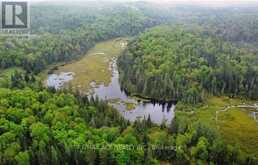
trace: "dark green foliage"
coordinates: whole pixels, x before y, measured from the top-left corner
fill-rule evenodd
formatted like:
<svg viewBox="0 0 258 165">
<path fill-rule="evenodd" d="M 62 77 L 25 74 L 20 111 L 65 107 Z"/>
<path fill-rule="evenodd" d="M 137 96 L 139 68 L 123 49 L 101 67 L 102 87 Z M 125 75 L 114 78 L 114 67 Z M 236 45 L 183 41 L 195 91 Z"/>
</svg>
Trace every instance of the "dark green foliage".
<svg viewBox="0 0 258 165">
<path fill-rule="evenodd" d="M 60 91 L 56 93 L 49 92 L 41 89 L 36 91 L 28 88 L 20 90 L 8 89 L 1 88 L 0 93 L 0 158 L 2 164 L 15 164 L 19 163 L 30 164 L 123 164 L 157 164 L 158 160 L 171 162 L 175 161 L 188 163 L 193 161 L 212 162 L 219 164 L 230 164 L 234 163 L 241 164 L 255 164 L 257 161 L 255 157 L 247 155 L 237 146 L 226 145 L 215 130 L 201 123 L 196 123 L 187 119 L 184 115 L 177 116 L 169 130 L 164 124 L 161 129 L 153 124 L 149 119 L 137 120 L 132 125 L 122 118 L 117 111 L 111 108 L 104 102 L 94 99 L 89 100 L 86 96 L 82 96 L 77 94 L 73 95 L 66 93 Z M 153 137 L 154 133 L 158 135 Z"/>
<path fill-rule="evenodd" d="M 160 99 L 169 100 L 177 99 L 190 103 L 196 103 L 202 101 L 206 93 L 217 95 L 224 94 L 232 96 L 243 96 L 258 99 L 257 56 L 245 49 L 239 49 L 215 36 L 218 36 L 234 43 L 244 42 L 257 43 L 257 29 L 252 18 L 239 20 L 235 15 L 233 24 L 229 21 L 221 21 L 221 16 L 231 20 L 232 13 L 223 10 L 181 7 L 176 10 L 169 7 L 163 8 L 139 2 L 132 4 L 109 4 L 103 3 L 86 6 L 52 5 L 32 6 L 32 31 L 39 36 L 26 40 L 20 40 L 0 38 L 0 70 L 15 66 L 26 70 L 14 72 L 5 87 L 0 89 L 0 164 L 101 164 L 114 164 L 125 165 L 136 164 L 157 165 L 164 161 L 174 164 L 219 164 L 223 165 L 234 164 L 253 165 L 258 164 L 257 158 L 252 155 L 246 155 L 237 145 L 233 146 L 226 144 L 215 129 L 201 123 L 193 121 L 186 115 L 177 115 L 168 128 L 164 121 L 160 127 L 152 123 L 150 117 L 142 120 L 137 120 L 132 124 L 122 118 L 118 112 L 97 98 L 89 98 L 78 91 L 73 95 L 69 89 L 60 92 L 53 89 L 43 89 L 42 85 L 36 80 L 36 75 L 50 64 L 61 62 L 66 62 L 79 57 L 91 48 L 96 42 L 119 36 L 135 35 L 147 28 L 168 21 L 191 24 L 188 28 L 200 24 L 205 31 L 199 32 L 190 32 L 181 28 L 160 27 L 150 30 L 130 43 L 128 50 L 119 60 L 122 85 L 132 94 L 138 93 Z M 182 103 L 176 107 L 192 111 L 191 104 L 186 105 Z M 246 28 L 242 29 L 244 22 L 248 22 Z"/>
<path fill-rule="evenodd" d="M 134 94 L 138 94 L 158 99 L 169 100 L 180 100 L 186 103 L 191 103 L 195 104 L 202 101 L 207 93 L 215 95 L 222 95 L 226 94 L 232 97 L 240 95 L 254 99 L 258 98 L 257 92 L 258 90 L 258 68 L 258 60 L 255 54 L 239 49 L 226 42 L 214 37 L 207 37 L 198 32 L 190 32 L 181 27 L 172 27 L 167 26 L 163 27 L 156 27 L 146 32 L 138 37 L 130 43 L 127 51 L 120 58 L 118 62 L 121 74 L 120 78 L 122 86 L 130 93 Z"/>
<path fill-rule="evenodd" d="M 46 27 L 46 24 L 49 25 L 57 23 L 56 19 L 61 15 L 58 15 L 53 19 L 46 19 L 49 17 L 53 17 L 57 11 L 65 11 L 68 6 L 59 6 L 51 7 L 42 5 L 44 6 L 34 6 L 35 9 L 33 17 L 38 17 L 45 7 L 52 12 L 47 13 L 44 9 L 45 16 L 39 20 L 33 25 L 36 31 L 41 31 L 42 30 L 39 26 L 43 26 L 43 33 L 36 33 L 36 37 L 33 37 L 27 40 L 20 40 L 4 38 L 1 38 L 0 47 L 0 69 L 3 69 L 15 66 L 19 66 L 23 68 L 28 72 L 38 73 L 47 67 L 47 65 L 59 62 L 66 62 L 78 58 L 95 45 L 96 42 L 106 40 L 111 38 L 131 35 L 135 35 L 147 28 L 155 25 L 151 18 L 147 17 L 141 12 L 127 10 L 119 10 L 115 8 L 111 11 L 113 12 L 107 11 L 99 15 L 97 14 L 89 20 L 83 18 L 85 17 L 80 17 L 80 13 L 83 8 L 77 6 L 78 12 L 72 11 L 75 15 L 73 16 L 79 19 L 81 26 L 71 25 L 77 27 L 74 29 L 68 28 L 69 22 L 61 22 L 57 27 L 53 26 L 51 30 L 58 28 L 60 26 L 66 26 L 67 28 L 63 28 L 62 32 L 59 30 L 60 34 L 52 34 L 46 33 L 50 27 Z M 83 14 L 87 17 L 87 12 Z M 48 20 L 48 23 L 44 22 Z M 62 16 L 66 16 L 66 14 Z"/>
</svg>

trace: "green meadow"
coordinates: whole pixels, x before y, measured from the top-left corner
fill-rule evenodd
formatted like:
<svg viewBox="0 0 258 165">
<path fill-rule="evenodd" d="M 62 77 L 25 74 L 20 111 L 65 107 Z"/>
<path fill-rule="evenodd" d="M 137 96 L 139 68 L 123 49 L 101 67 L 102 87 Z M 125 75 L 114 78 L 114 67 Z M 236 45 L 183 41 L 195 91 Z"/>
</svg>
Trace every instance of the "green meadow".
<svg viewBox="0 0 258 165">
<path fill-rule="evenodd" d="M 126 43 L 127 39 L 125 38 L 115 38 L 117 39 L 112 39 L 107 41 L 101 42 L 97 44 L 91 49 L 80 59 L 76 61 L 63 65 L 58 66 L 58 69 L 53 72 L 56 74 L 58 74 L 62 72 L 71 72 L 75 73 L 74 79 L 67 84 L 67 86 L 71 87 L 73 89 L 78 89 L 83 92 L 86 93 L 90 91 L 91 85 L 90 85 L 93 81 L 96 85 L 105 84 L 103 85 L 108 85 L 109 84 L 111 80 L 112 72 L 110 68 L 110 64 L 112 60 L 120 55 L 124 49 L 123 45 L 122 44 Z M 43 74 L 44 79 L 46 79 L 46 74 Z M 57 66 L 53 66 L 51 67 L 55 67 Z M 48 70 L 52 68 L 50 67 L 50 68 Z M 44 72 L 47 73 L 47 71 Z"/>
<path fill-rule="evenodd" d="M 208 98 L 205 104 L 197 108 L 192 112 L 177 112 L 178 115 L 182 114 L 187 115 L 190 119 L 194 121 L 198 121 L 205 124 L 218 130 L 218 131 L 225 139 L 225 141 L 231 144 L 238 144 L 246 153 L 258 155 L 258 125 L 254 119 L 251 115 L 253 109 L 241 108 L 231 108 L 224 112 L 219 112 L 218 116 L 218 120 L 216 122 L 216 112 L 224 109 L 229 106 L 245 104 L 249 104 L 251 105 L 255 103 L 255 101 L 248 100 L 235 98 L 234 99 L 223 96 L 219 97 L 212 97 Z"/>
</svg>

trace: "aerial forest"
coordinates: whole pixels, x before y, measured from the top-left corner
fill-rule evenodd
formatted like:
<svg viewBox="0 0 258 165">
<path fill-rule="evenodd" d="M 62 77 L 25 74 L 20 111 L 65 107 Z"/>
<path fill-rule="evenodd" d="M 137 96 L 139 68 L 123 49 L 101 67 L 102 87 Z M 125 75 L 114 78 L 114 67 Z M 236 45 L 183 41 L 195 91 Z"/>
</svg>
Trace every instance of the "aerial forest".
<svg viewBox="0 0 258 165">
<path fill-rule="evenodd" d="M 159 99 L 182 101 L 188 103 L 195 104 L 204 100 L 207 95 L 228 95 L 231 97 L 240 96 L 254 99 L 258 99 L 258 62 L 256 54 L 237 47 L 217 37 L 209 36 L 204 34 L 200 31 L 193 31 L 186 30 L 182 27 L 174 27 L 166 26 L 164 27 L 156 27 L 147 31 L 129 43 L 128 50 L 119 58 L 119 63 L 121 74 L 121 81 L 123 88 L 133 95 L 139 94 L 148 97 Z"/>
<path fill-rule="evenodd" d="M 192 6 L 163 6 L 140 1 L 119 3 L 102 1 L 81 4 L 52 2 L 32 3 L 31 8 L 31 34 L 26 38 L 21 38 L 2 36 L 0 30 L 0 164 L 7 165 L 47 165 L 51 164 L 56 165 L 143 165 L 191 164 L 204 165 L 258 165 L 258 144 L 257 123 L 250 114 L 236 108 L 217 117 L 218 112 L 233 105 L 239 105 L 243 103 L 257 104 L 258 96 L 258 51 L 257 47 L 258 19 L 257 7 L 221 8 L 212 8 Z M 137 98 L 138 103 L 144 103 L 150 100 L 168 102 L 173 101 L 175 108 L 173 119 L 170 123 L 163 122 L 159 124 L 153 122 L 149 115 L 132 121 L 125 119 L 119 111 L 109 101 L 88 95 L 76 89 L 66 88 L 58 89 L 47 87 L 42 79 L 43 75 L 50 72 L 53 68 L 79 60 L 98 43 L 119 37 L 126 37 L 127 43 L 124 50 L 117 59 L 119 82 L 123 91 L 131 98 Z M 258 118 L 256 111 L 252 110 L 252 114 Z M 245 124 L 234 123 L 237 120 Z M 242 131 L 233 131 L 232 127 Z M 162 109 L 162 113 L 167 110 Z"/>
</svg>

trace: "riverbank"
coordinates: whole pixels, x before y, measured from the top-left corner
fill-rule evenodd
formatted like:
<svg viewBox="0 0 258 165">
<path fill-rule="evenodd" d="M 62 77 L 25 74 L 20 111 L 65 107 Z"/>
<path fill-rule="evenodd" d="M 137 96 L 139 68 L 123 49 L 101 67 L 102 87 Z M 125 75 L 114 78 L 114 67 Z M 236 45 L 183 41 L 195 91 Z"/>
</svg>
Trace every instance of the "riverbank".
<svg viewBox="0 0 258 165">
<path fill-rule="evenodd" d="M 115 108 L 127 119 L 131 121 L 134 121 L 138 119 L 148 118 L 150 116 L 153 122 L 159 124 L 165 122 L 168 124 L 170 124 L 174 117 L 174 112 L 175 106 L 174 102 L 168 102 L 161 100 L 160 101 L 152 99 L 143 98 L 139 98 L 128 96 L 121 88 L 119 81 L 119 73 L 117 69 L 117 65 L 116 61 L 117 57 L 121 54 L 126 47 L 127 42 L 127 38 L 120 38 L 97 43 L 95 47 L 90 50 L 84 57 L 77 61 L 67 64 L 59 66 L 54 66 L 55 69 L 49 70 L 53 74 L 48 75 L 47 82 L 46 86 L 53 86 L 56 88 L 60 89 L 60 87 L 68 87 L 74 90 L 78 90 L 82 93 L 107 101 L 109 105 Z M 68 78 L 64 76 L 70 74 L 72 73 L 72 78 L 68 77 Z"/>
<path fill-rule="evenodd" d="M 82 57 L 78 60 L 73 61 L 68 63 L 62 63 L 54 65 L 50 67 L 41 74 L 45 81 L 47 76 L 50 71 L 54 74 L 58 74 L 68 72 L 73 72 L 75 75 L 72 80 L 65 84 L 66 87 L 70 87 L 74 90 L 79 90 L 85 94 L 89 93 L 91 88 L 92 88 L 91 83 L 94 82 L 94 86 L 98 86 L 102 84 L 107 85 L 111 82 L 112 73 L 111 69 L 107 69 L 110 65 L 111 60 L 115 57 L 119 56 L 125 47 L 123 45 L 127 42 L 127 38 L 116 38 L 114 39 L 108 40 L 97 44 L 91 49 Z M 46 80 L 44 83 L 46 84 Z"/>
</svg>

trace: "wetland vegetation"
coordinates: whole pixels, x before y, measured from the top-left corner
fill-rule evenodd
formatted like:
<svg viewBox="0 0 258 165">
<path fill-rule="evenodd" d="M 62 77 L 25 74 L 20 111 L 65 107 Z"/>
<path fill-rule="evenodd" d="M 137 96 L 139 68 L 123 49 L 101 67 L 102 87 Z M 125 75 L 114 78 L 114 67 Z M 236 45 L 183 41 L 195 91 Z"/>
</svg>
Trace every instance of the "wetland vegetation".
<svg viewBox="0 0 258 165">
<path fill-rule="evenodd" d="M 66 84 L 70 84 L 73 89 L 77 89 L 86 93 L 90 92 L 91 85 L 93 85 L 92 83 L 97 86 L 101 84 L 108 85 L 111 81 L 112 72 L 112 68 L 110 68 L 110 65 L 113 59 L 118 57 L 118 55 L 122 53 L 123 48 L 123 44 L 127 43 L 127 38 L 118 38 L 99 43 L 87 52 L 87 54 L 80 58 L 80 59 L 70 63 L 56 67 L 53 72 L 53 74 L 57 74 L 57 75 L 63 72 L 71 72 L 75 74 L 74 78 L 68 83 Z"/>
<path fill-rule="evenodd" d="M 43 165 L 48 164 L 131 165 L 185 164 L 258 165 L 258 108 L 248 107 L 258 103 L 258 58 L 257 53 L 258 5 L 235 6 L 213 8 L 208 6 L 188 5 L 180 5 L 133 2 L 90 2 L 79 4 L 68 2 L 51 2 L 31 3 L 31 32 L 37 36 L 24 39 L 0 36 L 0 164 L 38 164 Z"/>
<path fill-rule="evenodd" d="M 162 103 L 158 101 L 152 103 L 151 100 L 143 100 L 139 98 L 128 97 L 126 93 L 121 89 L 119 82 L 119 75 L 116 64 L 116 59 L 121 55 L 127 44 L 127 38 L 117 38 L 111 40 L 102 42 L 97 44 L 94 48 L 90 49 L 86 55 L 77 61 L 72 62 L 68 64 L 56 67 L 52 74 L 49 74 L 46 78 L 47 86 L 49 87 L 53 86 L 57 89 L 64 88 L 70 88 L 75 91 L 79 91 L 84 94 L 91 95 L 95 98 L 108 101 L 110 105 L 119 110 L 122 115 L 127 119 L 131 121 L 135 121 L 137 119 L 141 119 L 150 117 L 153 122 L 160 124 L 163 122 L 170 123 L 174 116 L 174 107 L 172 107 L 171 103 Z M 71 78 L 67 77 L 67 73 L 73 73 L 74 76 Z"/>
</svg>

